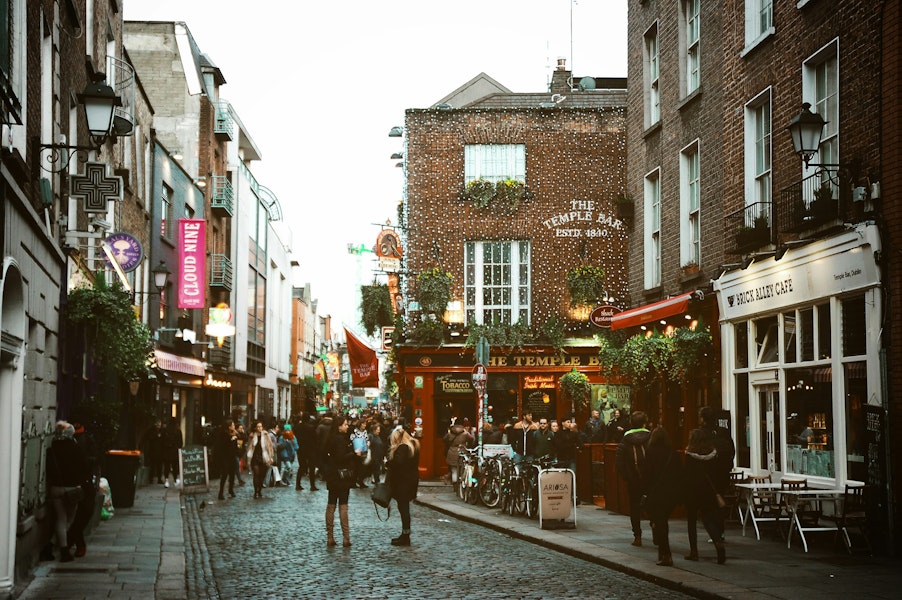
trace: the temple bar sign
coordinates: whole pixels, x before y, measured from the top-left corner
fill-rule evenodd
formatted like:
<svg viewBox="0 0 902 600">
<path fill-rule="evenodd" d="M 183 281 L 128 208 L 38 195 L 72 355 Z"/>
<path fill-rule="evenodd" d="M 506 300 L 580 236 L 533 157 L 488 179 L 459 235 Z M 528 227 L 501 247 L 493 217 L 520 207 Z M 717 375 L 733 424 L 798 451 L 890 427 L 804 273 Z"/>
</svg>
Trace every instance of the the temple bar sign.
<svg viewBox="0 0 902 600">
<path fill-rule="evenodd" d="M 597 355 L 587 356 L 573 355 L 564 357 L 548 355 L 519 355 L 516 354 L 508 356 L 495 356 L 490 358 L 487 367 L 553 367 L 562 366 L 567 367 L 590 366 L 600 366 L 600 360 Z"/>
</svg>

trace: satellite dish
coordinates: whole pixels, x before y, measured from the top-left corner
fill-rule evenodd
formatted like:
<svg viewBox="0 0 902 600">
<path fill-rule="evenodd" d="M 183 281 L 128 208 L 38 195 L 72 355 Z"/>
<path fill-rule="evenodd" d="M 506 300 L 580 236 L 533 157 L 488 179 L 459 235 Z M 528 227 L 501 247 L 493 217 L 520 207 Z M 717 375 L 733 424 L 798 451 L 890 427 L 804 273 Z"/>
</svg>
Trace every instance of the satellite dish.
<svg viewBox="0 0 902 600">
<path fill-rule="evenodd" d="M 581 91 L 590 90 L 595 90 L 596 86 L 595 78 L 587 76 L 582 78 L 579 82 L 578 86 Z"/>
</svg>

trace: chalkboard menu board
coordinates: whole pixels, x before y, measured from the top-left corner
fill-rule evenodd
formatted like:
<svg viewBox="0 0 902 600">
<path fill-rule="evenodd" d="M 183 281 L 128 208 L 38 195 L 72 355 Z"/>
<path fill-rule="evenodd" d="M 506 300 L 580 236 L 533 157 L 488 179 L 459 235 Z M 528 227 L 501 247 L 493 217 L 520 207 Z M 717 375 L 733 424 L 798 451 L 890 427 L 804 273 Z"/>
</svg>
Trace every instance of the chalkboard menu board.
<svg viewBox="0 0 902 600">
<path fill-rule="evenodd" d="M 186 492 L 207 491 L 209 483 L 209 477 L 207 448 L 200 445 L 190 445 L 183 448 L 179 451 L 180 476 L 182 483 L 182 491 Z"/>
</svg>

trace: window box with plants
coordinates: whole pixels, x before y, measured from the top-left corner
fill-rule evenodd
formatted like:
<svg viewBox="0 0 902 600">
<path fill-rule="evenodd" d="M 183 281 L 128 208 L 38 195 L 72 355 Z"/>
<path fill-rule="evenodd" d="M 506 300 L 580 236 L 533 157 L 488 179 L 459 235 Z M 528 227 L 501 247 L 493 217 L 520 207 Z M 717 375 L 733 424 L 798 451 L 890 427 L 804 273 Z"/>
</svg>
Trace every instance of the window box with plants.
<svg viewBox="0 0 902 600">
<path fill-rule="evenodd" d="M 681 265 L 680 271 L 681 277 L 686 278 L 691 278 L 699 274 L 700 268 L 698 262 L 693 260 L 689 260 Z"/>
<path fill-rule="evenodd" d="M 461 200 L 472 202 L 474 208 L 487 208 L 492 205 L 514 210 L 518 209 L 521 202 L 530 198 L 531 194 L 523 181 L 511 178 L 494 181 L 480 178 L 467 182 L 459 194 Z"/>
</svg>

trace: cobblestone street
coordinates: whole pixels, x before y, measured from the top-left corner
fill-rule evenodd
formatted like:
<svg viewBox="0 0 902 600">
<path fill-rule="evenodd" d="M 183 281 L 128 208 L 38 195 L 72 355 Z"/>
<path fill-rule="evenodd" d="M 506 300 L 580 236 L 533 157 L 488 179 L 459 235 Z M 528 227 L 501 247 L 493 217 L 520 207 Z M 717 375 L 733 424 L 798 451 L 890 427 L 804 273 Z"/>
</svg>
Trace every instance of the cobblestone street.
<svg viewBox="0 0 902 600">
<path fill-rule="evenodd" d="M 469 598 L 684 598 L 688 597 L 600 566 L 417 506 L 412 506 L 412 547 L 393 548 L 388 541 L 400 532 L 400 519 L 393 509 L 390 522 L 378 522 L 367 490 L 351 490 L 351 548 L 326 548 L 323 520 L 327 491 L 296 491 L 292 488 L 265 489 L 263 500 L 253 500 L 251 486 L 236 488 L 237 498 L 210 502 L 215 494 L 186 499 L 185 529 L 189 598 L 420 598 L 424 599 Z M 341 534 L 336 514 L 335 534 Z"/>
</svg>

